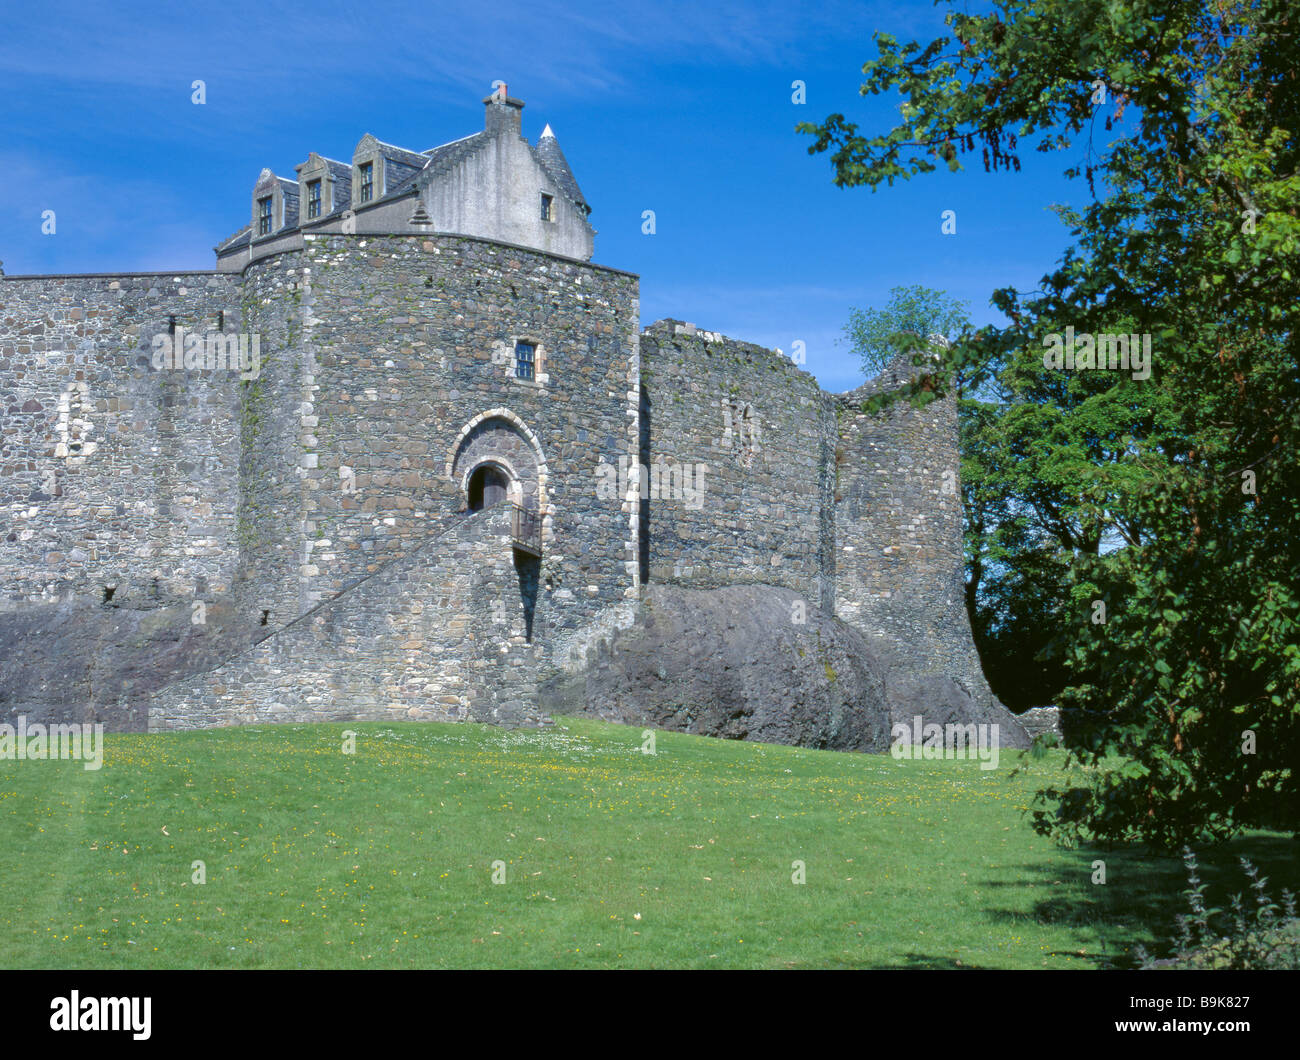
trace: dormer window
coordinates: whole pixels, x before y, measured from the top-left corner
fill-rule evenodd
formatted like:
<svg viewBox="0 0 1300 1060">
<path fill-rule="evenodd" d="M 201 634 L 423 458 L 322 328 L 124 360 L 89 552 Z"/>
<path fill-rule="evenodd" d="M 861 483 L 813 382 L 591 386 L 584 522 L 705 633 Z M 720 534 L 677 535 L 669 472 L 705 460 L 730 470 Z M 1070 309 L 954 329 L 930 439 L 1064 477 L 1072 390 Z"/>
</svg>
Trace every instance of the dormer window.
<svg viewBox="0 0 1300 1060">
<path fill-rule="evenodd" d="M 322 181 L 318 179 L 309 182 L 307 188 L 308 193 L 307 214 L 309 219 L 321 216 L 321 207 Z"/>
<path fill-rule="evenodd" d="M 272 195 L 258 199 L 258 235 L 269 235 L 272 230 Z"/>
<path fill-rule="evenodd" d="M 516 357 L 515 376 L 520 379 L 532 381 L 535 377 L 535 344 L 524 342 L 516 342 Z"/>
<path fill-rule="evenodd" d="M 360 200 L 363 202 L 371 201 L 373 197 L 374 184 L 373 181 L 373 162 L 368 162 L 363 164 L 359 167 L 360 183 Z"/>
<path fill-rule="evenodd" d="M 553 197 L 542 192 L 540 207 L 540 219 L 543 221 L 551 221 L 553 218 Z"/>
</svg>

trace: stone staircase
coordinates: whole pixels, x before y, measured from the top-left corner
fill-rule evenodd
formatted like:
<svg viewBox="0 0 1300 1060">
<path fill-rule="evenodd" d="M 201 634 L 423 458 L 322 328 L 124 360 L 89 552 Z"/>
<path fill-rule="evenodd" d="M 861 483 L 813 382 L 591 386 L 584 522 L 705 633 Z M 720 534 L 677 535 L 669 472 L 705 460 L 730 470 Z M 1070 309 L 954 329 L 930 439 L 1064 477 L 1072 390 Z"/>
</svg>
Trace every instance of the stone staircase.
<svg viewBox="0 0 1300 1060">
<path fill-rule="evenodd" d="M 511 514 L 507 505 L 451 518 L 450 524 L 402 556 L 222 664 L 169 685 L 148 697 L 148 730 L 192 729 L 231 724 L 363 720 L 474 720 L 514 726 L 546 723 L 536 704 L 537 649 L 529 643 L 511 534 Z"/>
</svg>

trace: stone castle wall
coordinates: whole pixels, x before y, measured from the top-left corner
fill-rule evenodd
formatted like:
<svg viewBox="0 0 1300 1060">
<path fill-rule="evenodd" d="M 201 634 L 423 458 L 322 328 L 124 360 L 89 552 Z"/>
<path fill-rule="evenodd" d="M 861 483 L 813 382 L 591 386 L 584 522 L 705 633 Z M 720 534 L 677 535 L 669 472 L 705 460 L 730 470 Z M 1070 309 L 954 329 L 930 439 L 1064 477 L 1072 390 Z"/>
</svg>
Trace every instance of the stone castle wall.
<svg viewBox="0 0 1300 1060">
<path fill-rule="evenodd" d="M 908 672 L 950 674 L 983 701 L 989 699 L 964 613 L 956 416 L 952 401 L 867 415 L 861 401 L 902 378 L 897 371 L 835 398 L 779 353 L 667 320 L 641 331 L 636 276 L 535 250 L 451 235 L 312 236 L 297 250 L 261 259 L 237 275 L 8 278 L 0 282 L 0 389 L 6 405 L 0 453 L 2 633 L 26 645 L 0 673 L 0 714 L 21 709 L 33 674 L 57 674 L 83 627 L 109 663 L 70 682 L 73 698 L 107 688 L 127 720 L 157 727 L 369 716 L 538 721 L 535 689 L 574 674 L 633 616 L 644 581 L 704 589 L 747 583 L 787 588 L 878 641 Z M 151 338 L 176 327 L 215 330 L 221 313 L 225 330 L 256 336 L 261 359 L 254 380 L 229 371 L 155 369 Z M 501 517 L 463 517 L 470 474 L 486 462 L 512 478 L 511 498 L 541 514 L 543 557 L 530 561 L 501 541 Z M 166 621 L 84 613 L 114 585 L 116 607 L 164 611 Z M 514 377 L 517 341 L 536 345 L 536 380 Z M 208 604 L 217 625 L 196 633 L 184 619 L 193 601 Z M 57 628 L 56 660 L 29 647 Z M 33 607 L 59 608 L 32 621 Z"/>
<path fill-rule="evenodd" d="M 156 606 L 170 599 L 230 588 L 239 554 L 234 538 L 238 474 L 238 371 L 156 370 L 152 364 L 152 337 L 169 334 L 169 317 L 182 329 L 215 331 L 222 312 L 227 333 L 242 330 L 237 280 L 211 273 L 7 278 L 0 284 L 0 610 L 79 597 L 99 601 L 109 586 L 115 598 Z"/>
<path fill-rule="evenodd" d="M 479 721 L 517 725 L 542 721 L 535 709 L 536 653 L 530 642 L 530 609 L 535 602 L 536 573 L 517 563 L 509 539 L 509 510 L 500 507 L 469 515 L 445 516 L 443 529 L 415 549 L 223 664 L 171 685 L 147 700 L 149 730 L 186 729 L 241 723 L 288 721 L 388 720 Z"/>
<path fill-rule="evenodd" d="M 728 584 L 761 583 L 793 589 L 805 595 L 813 606 L 832 607 L 835 559 L 831 499 L 835 422 L 829 401 L 813 377 L 773 350 L 719 336 L 676 321 L 661 321 L 642 333 L 642 428 L 639 453 L 652 478 L 650 496 L 643 506 L 643 570 L 651 581 L 706 589 Z"/>
<path fill-rule="evenodd" d="M 972 638 L 964 598 L 962 513 L 956 401 L 952 395 L 917 409 L 902 398 L 882 412 L 864 413 L 861 404 L 879 392 L 900 388 L 914 369 L 900 361 L 858 389 L 835 397 L 839 426 L 835 488 L 836 557 L 836 613 L 869 637 L 881 642 L 891 657 L 912 673 L 943 673 L 958 681 L 981 704 L 992 700 Z"/>
<path fill-rule="evenodd" d="M 625 498 L 603 499 L 597 495 L 601 462 L 635 450 L 638 298 L 635 276 L 520 248 L 453 236 L 308 236 L 303 251 L 257 262 L 248 269 L 248 311 L 270 352 L 244 417 L 245 513 L 256 583 L 275 619 L 287 621 L 420 544 L 444 517 L 465 507 L 465 477 L 484 460 L 505 466 L 521 480 L 518 499 L 542 513 L 544 557 L 539 614 L 555 665 L 565 665 L 587 628 L 636 595 L 636 506 Z M 514 377 L 515 342 L 535 343 L 539 365 L 534 382 Z"/>
</svg>

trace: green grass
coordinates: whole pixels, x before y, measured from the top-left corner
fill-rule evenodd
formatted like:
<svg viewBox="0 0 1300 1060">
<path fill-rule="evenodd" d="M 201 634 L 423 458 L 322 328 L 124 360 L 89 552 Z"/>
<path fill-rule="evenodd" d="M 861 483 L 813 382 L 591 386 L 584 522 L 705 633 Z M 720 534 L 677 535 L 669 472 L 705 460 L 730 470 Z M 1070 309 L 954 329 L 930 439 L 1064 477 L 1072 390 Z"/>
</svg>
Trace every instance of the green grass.
<svg viewBox="0 0 1300 1060">
<path fill-rule="evenodd" d="M 510 732 L 481 725 L 371 724 L 231 728 L 192 733 L 109 736 L 102 770 L 86 771 L 79 762 L 0 762 L 0 965 L 8 967 L 963 967 L 1076 968 L 1130 963 L 1132 947 L 1168 936 L 1184 884 L 1181 861 L 1130 851 L 1063 850 L 1031 832 L 1021 814 L 1036 787 L 1060 768 L 1061 755 L 1050 755 L 1011 778 L 1019 753 L 1004 752 L 1001 769 L 982 771 L 976 762 L 917 762 L 657 733 L 657 754 L 641 753 L 641 730 L 565 718 L 551 730 Z M 1294 861 L 1294 843 L 1275 834 L 1255 833 L 1202 856 L 1207 881 L 1245 852 L 1267 872 Z M 340 753 L 345 728 L 359 732 L 354 756 Z M 1106 860 L 1107 885 L 1091 884 L 1093 860 Z M 194 860 L 206 862 L 206 884 L 191 882 Z M 791 883 L 795 860 L 806 863 L 806 885 Z M 496 860 L 506 863 L 506 883 L 491 882 Z"/>
</svg>

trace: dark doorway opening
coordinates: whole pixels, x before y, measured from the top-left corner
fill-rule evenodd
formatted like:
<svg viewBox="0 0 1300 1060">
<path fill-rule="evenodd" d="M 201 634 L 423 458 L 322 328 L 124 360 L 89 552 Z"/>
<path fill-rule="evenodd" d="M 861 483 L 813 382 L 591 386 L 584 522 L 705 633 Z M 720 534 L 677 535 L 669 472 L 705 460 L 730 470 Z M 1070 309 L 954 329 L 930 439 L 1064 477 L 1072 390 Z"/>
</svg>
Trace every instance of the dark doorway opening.
<svg viewBox="0 0 1300 1060">
<path fill-rule="evenodd" d="M 527 642 L 531 643 L 533 638 L 533 628 L 540 577 L 541 559 L 518 550 L 514 551 L 514 563 L 518 575 L 520 596 L 524 608 L 525 624 L 525 635 Z"/>
<path fill-rule="evenodd" d="M 508 491 L 508 477 L 499 469 L 488 464 L 478 468 L 471 474 L 468 485 L 468 507 L 470 511 L 477 511 L 492 507 L 506 500 Z"/>
</svg>

